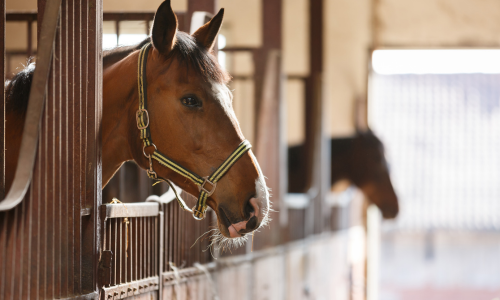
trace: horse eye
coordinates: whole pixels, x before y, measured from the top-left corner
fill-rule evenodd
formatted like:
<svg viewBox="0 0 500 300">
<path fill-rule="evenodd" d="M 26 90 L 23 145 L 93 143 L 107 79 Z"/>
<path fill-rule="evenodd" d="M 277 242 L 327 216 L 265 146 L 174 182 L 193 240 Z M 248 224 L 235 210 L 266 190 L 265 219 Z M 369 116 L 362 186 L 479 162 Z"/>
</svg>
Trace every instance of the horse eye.
<svg viewBox="0 0 500 300">
<path fill-rule="evenodd" d="M 201 104 L 197 98 L 193 97 L 185 97 L 181 99 L 182 104 L 185 106 L 190 107 L 194 107 L 201 106 Z"/>
</svg>

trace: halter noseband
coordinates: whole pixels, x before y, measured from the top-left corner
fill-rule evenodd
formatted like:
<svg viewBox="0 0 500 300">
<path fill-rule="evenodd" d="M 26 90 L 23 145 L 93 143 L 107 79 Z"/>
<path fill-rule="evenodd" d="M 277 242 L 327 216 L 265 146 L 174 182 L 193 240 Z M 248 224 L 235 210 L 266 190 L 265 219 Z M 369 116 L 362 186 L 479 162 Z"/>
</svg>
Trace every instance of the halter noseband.
<svg viewBox="0 0 500 300">
<path fill-rule="evenodd" d="M 140 137 L 143 142 L 143 154 L 148 158 L 150 167 L 147 171 L 148 176 L 152 179 L 166 181 L 170 186 L 174 192 L 177 200 L 182 209 L 192 213 L 194 218 L 198 220 L 204 219 L 207 207 L 206 199 L 214 193 L 218 182 L 235 163 L 240 158 L 251 148 L 251 144 L 245 139 L 233 152 L 210 176 L 202 177 L 178 164 L 166 156 L 159 152 L 156 146 L 152 141 L 149 126 L 149 115 L 147 109 L 147 85 L 146 68 L 148 53 L 152 43 L 148 43 L 140 49 L 138 64 L 138 78 L 139 100 L 139 108 L 136 113 L 137 126 L 140 131 Z M 189 209 L 184 201 L 178 195 L 170 180 L 159 177 L 153 169 L 152 158 L 162 165 L 191 180 L 197 185 L 200 192 L 196 205 L 193 209 Z M 146 154 L 144 150 L 148 146 L 153 146 L 155 150 L 151 155 Z"/>
</svg>

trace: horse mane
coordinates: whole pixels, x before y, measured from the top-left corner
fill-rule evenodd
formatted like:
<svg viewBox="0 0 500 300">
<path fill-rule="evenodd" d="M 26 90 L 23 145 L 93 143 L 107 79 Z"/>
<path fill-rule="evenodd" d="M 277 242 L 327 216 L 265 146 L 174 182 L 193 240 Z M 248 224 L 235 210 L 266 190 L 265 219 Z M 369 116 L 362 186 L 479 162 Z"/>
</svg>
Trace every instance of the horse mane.
<svg viewBox="0 0 500 300">
<path fill-rule="evenodd" d="M 112 49 L 106 50 L 103 51 L 103 57 L 102 61 L 103 65 L 103 69 L 105 69 L 121 60 L 127 56 L 131 53 L 142 48 L 146 43 L 150 42 L 150 37 L 148 37 L 141 42 L 135 45 L 127 46 L 118 46 Z"/>
<path fill-rule="evenodd" d="M 5 93 L 6 103 L 6 113 L 16 113 L 21 115 L 25 114 L 27 109 L 33 75 L 35 67 L 35 63 L 28 60 L 27 64 L 21 71 L 14 75 L 12 79 L 5 82 L 6 89 Z"/>
<path fill-rule="evenodd" d="M 342 153 L 346 151 L 352 151 L 353 144 L 357 141 L 361 141 L 363 148 L 369 147 L 380 148 L 383 150 L 383 144 L 377 136 L 369 129 L 365 131 L 357 131 L 355 135 L 351 137 L 331 138 L 331 150 L 333 155 Z"/>
</svg>

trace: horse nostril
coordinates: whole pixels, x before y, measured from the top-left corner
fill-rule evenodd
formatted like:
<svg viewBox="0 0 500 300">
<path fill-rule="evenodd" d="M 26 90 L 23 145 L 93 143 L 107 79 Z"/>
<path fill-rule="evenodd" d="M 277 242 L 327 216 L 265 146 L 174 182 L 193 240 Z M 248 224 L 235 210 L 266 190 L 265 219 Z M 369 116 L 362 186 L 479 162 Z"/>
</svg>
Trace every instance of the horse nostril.
<svg viewBox="0 0 500 300">
<path fill-rule="evenodd" d="M 247 202 L 245 206 L 245 214 L 248 218 L 253 215 L 251 214 L 256 212 L 255 211 L 254 207 L 251 202 L 250 200 L 253 198 L 250 198 Z"/>
<path fill-rule="evenodd" d="M 246 230 L 244 231 L 249 232 L 255 230 L 257 227 L 258 220 L 257 217 L 253 216 L 247 221 L 246 226 Z"/>
</svg>

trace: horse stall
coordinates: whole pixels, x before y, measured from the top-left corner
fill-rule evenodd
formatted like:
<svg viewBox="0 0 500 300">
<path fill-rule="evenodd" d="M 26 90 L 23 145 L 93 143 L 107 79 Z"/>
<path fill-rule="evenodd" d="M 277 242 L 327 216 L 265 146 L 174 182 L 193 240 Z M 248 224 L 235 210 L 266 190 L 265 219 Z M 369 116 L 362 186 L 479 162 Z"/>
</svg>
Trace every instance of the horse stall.
<svg viewBox="0 0 500 300">
<path fill-rule="evenodd" d="M 195 220 L 177 204 L 175 190 L 191 207 L 198 200 L 191 194 L 164 183 L 156 184 L 137 162 L 126 161 L 103 189 L 103 124 L 103 70 L 117 61 L 105 60 L 107 45 L 116 46 L 131 38 L 137 44 L 151 34 L 159 1 L 76 0 L 72 1 L 1 1 L 3 80 L 11 80 L 19 64 L 34 54 L 37 64 L 33 79 L 17 166 L 8 157 L 6 137 L 13 129 L 6 113 L 6 95 L 2 107 L 2 154 L 1 159 L 0 246 L 0 299 L 360 299 L 366 299 L 367 240 L 365 196 L 353 187 L 336 189 L 331 186 L 347 176 L 359 188 L 373 178 L 363 178 L 350 171 L 360 169 L 353 163 L 370 154 L 361 151 L 380 144 L 363 144 L 363 138 L 348 140 L 332 139 L 336 131 L 347 132 L 331 116 L 332 107 L 338 104 L 330 99 L 331 61 L 325 53 L 331 49 L 331 25 L 326 13 L 338 8 L 323 0 L 267 0 L 263 1 L 205 0 L 171 1 L 179 31 L 193 33 L 215 15 L 220 7 L 226 7 L 224 24 L 214 51 L 220 62 L 233 76 L 229 85 L 234 94 L 233 106 L 243 133 L 251 143 L 272 194 L 271 223 L 251 235 L 243 246 L 233 249 L 219 240 L 210 239 L 210 231 L 217 226 L 216 212 L 209 208 L 203 220 Z M 371 199 L 387 218 L 397 215 L 397 200 L 392 198 L 390 204 Z M 345 121 L 365 130 L 366 117 L 361 96 L 357 116 Z M 338 107 L 353 105 L 354 100 Z M 384 186 L 393 192 L 390 182 Z"/>
</svg>

